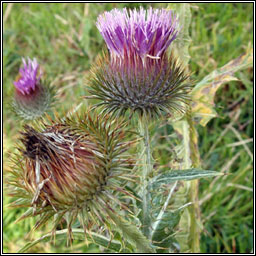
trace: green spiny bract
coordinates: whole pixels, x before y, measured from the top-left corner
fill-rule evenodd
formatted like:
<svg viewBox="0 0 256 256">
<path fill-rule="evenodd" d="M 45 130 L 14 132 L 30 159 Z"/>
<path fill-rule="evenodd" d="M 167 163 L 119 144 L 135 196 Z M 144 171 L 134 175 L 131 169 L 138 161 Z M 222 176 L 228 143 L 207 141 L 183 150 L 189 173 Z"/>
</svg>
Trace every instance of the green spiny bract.
<svg viewBox="0 0 256 256">
<path fill-rule="evenodd" d="M 106 113 L 114 113 L 122 116 L 128 109 L 133 113 L 137 111 L 142 115 L 146 114 L 152 117 L 164 114 L 173 114 L 173 112 L 185 112 L 187 103 L 189 102 L 189 92 L 192 84 L 188 82 L 188 76 L 182 67 L 172 55 L 168 57 L 166 53 L 159 59 L 146 58 L 144 62 L 137 56 L 128 56 L 124 64 L 117 56 L 114 61 L 110 59 L 108 54 L 104 54 L 93 67 L 89 81 L 89 91 L 93 98 L 101 100 L 96 106 L 103 106 Z"/>
<path fill-rule="evenodd" d="M 10 195 L 17 199 L 11 206 L 18 207 L 29 207 L 28 211 L 19 219 L 40 214 L 40 219 L 34 228 L 38 228 L 54 216 L 53 232 L 64 217 L 66 219 L 70 241 L 72 232 L 71 224 L 78 218 L 85 231 L 104 225 L 108 226 L 110 220 L 108 212 L 119 213 L 123 210 L 129 211 L 124 199 L 131 195 L 122 188 L 128 180 L 132 180 L 130 171 L 134 164 L 130 157 L 124 154 L 135 141 L 129 140 L 130 134 L 128 130 L 124 128 L 126 123 L 109 117 L 95 116 L 88 113 L 82 115 L 55 121 L 49 119 L 33 127 L 26 125 L 23 132 L 19 149 L 23 156 L 17 154 L 13 161 L 13 165 L 10 171 L 11 177 L 8 182 L 11 187 Z"/>
<path fill-rule="evenodd" d="M 51 109 L 52 106 L 55 101 L 55 98 L 56 92 L 54 88 L 46 83 L 46 82 L 41 80 L 40 85 L 36 86 L 36 89 L 29 95 L 24 95 L 20 93 L 20 92 L 16 90 L 14 96 L 14 98 L 12 104 L 12 108 L 15 113 L 21 118 L 25 120 L 34 120 L 42 116 Z"/>
</svg>

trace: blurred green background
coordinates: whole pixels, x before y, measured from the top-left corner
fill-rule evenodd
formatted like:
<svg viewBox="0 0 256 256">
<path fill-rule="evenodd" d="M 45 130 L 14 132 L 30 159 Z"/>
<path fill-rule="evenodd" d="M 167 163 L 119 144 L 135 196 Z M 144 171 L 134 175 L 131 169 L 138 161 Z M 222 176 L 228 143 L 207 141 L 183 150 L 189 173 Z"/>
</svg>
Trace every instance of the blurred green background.
<svg viewBox="0 0 256 256">
<path fill-rule="evenodd" d="M 59 90 L 59 105 L 55 108 L 64 112 L 73 108 L 81 101 L 81 96 L 85 95 L 84 79 L 91 65 L 104 46 L 103 40 L 95 26 L 95 22 L 99 14 L 106 10 L 125 7 L 133 8 L 142 5 L 146 8 L 150 5 L 154 7 L 167 7 L 167 4 L 163 4 L 79 3 L 75 4 L 65 3 L 5 3 L 3 17 L 4 22 L 3 73 L 3 104 L 4 176 L 8 177 L 8 152 L 15 152 L 15 144 L 21 124 L 15 117 L 9 108 L 14 88 L 12 82 L 17 76 L 22 56 L 36 57 L 42 66 L 47 77 Z M 236 73 L 239 81 L 227 83 L 219 89 L 215 98 L 216 106 L 219 117 L 214 119 L 205 127 L 198 127 L 199 137 L 199 145 L 203 168 L 226 172 L 231 174 L 220 178 L 200 180 L 200 200 L 202 220 L 204 225 L 201 238 L 201 253 L 248 253 L 252 251 L 253 245 L 253 151 L 253 70 L 249 69 Z M 192 40 L 190 48 L 190 69 L 193 73 L 193 78 L 197 81 L 215 69 L 244 53 L 248 45 L 253 39 L 253 3 L 201 3 L 191 4 L 192 18 L 190 31 Z M 11 200 L 4 191 L 3 228 L 4 253 L 15 253 L 30 240 L 39 237 L 49 230 L 48 226 L 28 234 L 36 220 L 30 219 L 14 224 L 15 220 L 25 209 L 11 209 L 6 206 Z M 51 243 L 41 243 L 28 252 L 54 253 L 75 252 L 100 252 L 99 248 L 92 244 L 87 246 L 82 242 L 75 242 L 72 248 L 66 247 L 65 241 L 57 241 L 55 246 Z"/>
</svg>

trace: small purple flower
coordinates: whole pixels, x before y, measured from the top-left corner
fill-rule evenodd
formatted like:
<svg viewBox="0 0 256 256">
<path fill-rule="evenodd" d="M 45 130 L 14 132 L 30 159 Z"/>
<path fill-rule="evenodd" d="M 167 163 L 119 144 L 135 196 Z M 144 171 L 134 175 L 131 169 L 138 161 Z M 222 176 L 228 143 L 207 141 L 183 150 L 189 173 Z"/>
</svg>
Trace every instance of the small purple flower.
<svg viewBox="0 0 256 256">
<path fill-rule="evenodd" d="M 14 93 L 13 104 L 12 102 L 13 109 L 16 114 L 23 119 L 30 120 L 36 119 L 44 114 L 48 110 L 49 110 L 54 100 L 55 92 L 54 88 L 49 85 L 47 80 L 41 81 L 42 71 L 35 57 L 32 61 L 29 57 L 26 61 L 23 57 L 22 59 L 23 65 L 20 69 L 18 79 L 15 81 L 13 83 L 16 89 Z"/>
<path fill-rule="evenodd" d="M 27 63 L 26 60 L 23 58 L 22 57 L 23 67 L 22 69 L 21 67 L 19 71 L 20 75 L 18 81 L 13 82 L 13 83 L 17 90 L 23 94 L 24 95 L 28 95 L 36 89 L 36 86 L 39 82 L 42 74 L 41 71 L 39 75 L 37 74 L 38 72 L 39 66 L 37 61 L 34 57 L 33 62 L 31 59 L 27 58 Z"/>
<path fill-rule="evenodd" d="M 159 9 L 154 10 L 150 7 L 146 12 L 142 7 L 138 10 L 131 10 L 127 11 L 125 8 L 122 10 L 114 9 L 99 16 L 97 22 L 97 26 L 105 41 L 112 56 L 124 57 L 125 54 L 138 54 L 143 60 L 145 57 L 158 58 L 163 54 L 171 43 L 177 36 L 177 26 L 178 26 L 176 17 L 171 10 Z"/>
</svg>

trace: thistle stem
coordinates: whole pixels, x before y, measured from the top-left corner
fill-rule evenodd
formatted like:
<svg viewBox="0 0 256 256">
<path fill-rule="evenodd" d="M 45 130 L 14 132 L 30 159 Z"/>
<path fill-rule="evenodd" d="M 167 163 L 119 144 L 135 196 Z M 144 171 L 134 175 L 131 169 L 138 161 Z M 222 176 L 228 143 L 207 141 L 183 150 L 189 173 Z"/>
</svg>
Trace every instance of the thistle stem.
<svg viewBox="0 0 256 256">
<path fill-rule="evenodd" d="M 190 215 L 191 222 L 190 229 L 190 244 L 191 252 L 194 253 L 200 253 L 200 230 L 197 222 L 200 221 L 200 210 L 198 200 L 198 181 L 196 180 L 192 181 L 191 180 L 191 184 L 189 194 L 189 200 L 193 203 L 191 206 L 189 211 Z"/>
<path fill-rule="evenodd" d="M 200 251 L 200 229 L 198 225 L 200 221 L 200 208 L 198 200 L 198 188 L 199 184 L 198 180 L 193 180 L 195 181 L 191 181 L 191 184 L 189 194 L 189 199 L 193 204 L 190 208 L 191 225 L 190 228 L 190 242 L 191 252 L 194 253 L 199 253 Z M 189 147 L 190 149 L 191 155 L 190 155 L 192 166 L 196 168 L 196 167 L 200 167 L 200 156 L 198 148 L 197 138 L 198 138 L 197 132 L 190 116 L 188 116 L 187 119 L 189 127 L 189 131 L 190 143 Z"/>
<path fill-rule="evenodd" d="M 142 178 L 142 206 L 143 204 L 142 230 L 146 237 L 149 237 L 150 231 L 150 192 L 149 194 L 150 185 L 148 181 L 149 177 L 149 175 L 151 172 L 153 168 L 152 158 L 151 153 L 150 142 L 148 124 L 148 117 L 144 114 L 143 117 L 139 118 L 139 123 L 140 135 L 144 138 L 141 142 L 141 150 L 142 154 L 141 158 L 142 172 L 141 180 Z"/>
<path fill-rule="evenodd" d="M 192 180 L 185 183 L 188 189 L 187 200 L 193 204 L 188 208 L 189 212 L 189 215 L 183 215 L 186 219 L 188 216 L 189 220 L 186 222 L 182 222 L 180 228 L 184 230 L 188 233 L 188 236 L 184 242 L 184 246 L 185 250 L 191 249 L 190 250 L 191 253 L 200 253 L 200 230 L 199 226 L 200 220 L 200 209 L 198 199 L 198 184 L 199 186 L 198 180 Z M 183 139 L 184 155 L 182 167 L 185 169 L 188 169 L 192 167 L 196 168 L 200 167 L 200 158 L 197 139 L 198 139 L 197 132 L 191 117 L 188 112 L 185 119 L 176 124 L 177 125 L 175 129 L 179 130 L 180 126 L 180 131 L 183 135 Z M 189 223 L 189 225 L 186 224 Z"/>
</svg>

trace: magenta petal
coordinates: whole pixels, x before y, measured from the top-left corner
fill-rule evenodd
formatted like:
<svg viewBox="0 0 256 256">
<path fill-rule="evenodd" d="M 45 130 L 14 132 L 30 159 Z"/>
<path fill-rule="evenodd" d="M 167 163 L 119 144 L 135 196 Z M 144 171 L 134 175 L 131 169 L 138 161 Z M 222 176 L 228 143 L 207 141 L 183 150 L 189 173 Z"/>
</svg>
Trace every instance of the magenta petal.
<svg viewBox="0 0 256 256">
<path fill-rule="evenodd" d="M 173 40 L 176 38 L 178 30 L 178 26 L 176 17 L 171 10 L 158 9 L 154 10 L 150 8 L 146 11 L 141 8 L 138 10 L 132 10 L 128 11 L 124 8 L 123 10 L 114 9 L 110 12 L 106 12 L 99 16 L 97 22 L 97 26 L 105 41 L 111 54 L 124 58 L 124 51 L 136 53 L 143 59 L 148 55 L 157 57 L 164 53 Z"/>
<path fill-rule="evenodd" d="M 26 60 L 23 58 L 22 57 L 23 67 L 19 69 L 20 77 L 18 81 L 13 82 L 13 83 L 17 90 L 19 90 L 23 95 L 28 94 L 30 94 L 30 92 L 35 90 L 36 86 L 39 82 L 40 78 L 42 74 L 37 75 L 39 67 L 39 66 L 36 59 L 34 57 L 33 61 L 29 58 L 27 58 L 27 63 Z"/>
</svg>

